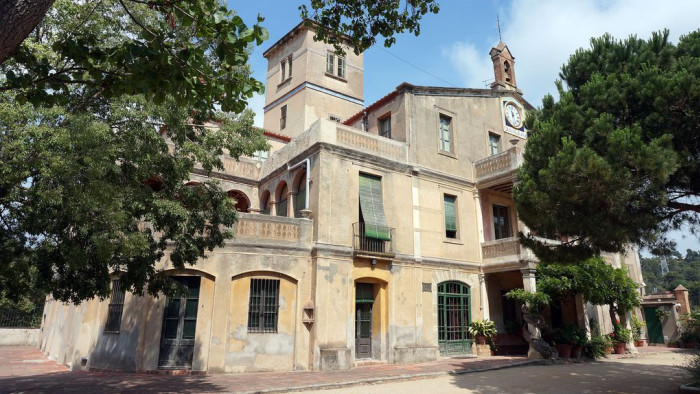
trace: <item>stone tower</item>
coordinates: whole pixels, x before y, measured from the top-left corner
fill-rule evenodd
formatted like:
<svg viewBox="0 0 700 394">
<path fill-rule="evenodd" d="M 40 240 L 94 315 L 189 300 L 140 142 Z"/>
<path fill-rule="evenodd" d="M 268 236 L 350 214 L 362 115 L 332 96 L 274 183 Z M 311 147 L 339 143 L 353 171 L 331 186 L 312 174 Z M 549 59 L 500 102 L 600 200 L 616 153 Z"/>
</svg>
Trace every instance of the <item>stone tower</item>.
<svg viewBox="0 0 700 394">
<path fill-rule="evenodd" d="M 268 61 L 264 115 L 264 129 L 293 137 L 308 129 L 312 123 L 321 118 L 342 122 L 363 109 L 363 56 L 354 54 L 351 49 L 347 49 L 344 57 L 338 56 L 331 45 L 313 40 L 313 27 L 305 27 L 302 22 L 270 47 L 263 55 Z"/>
<path fill-rule="evenodd" d="M 495 81 L 491 84 L 491 88 L 497 90 L 514 90 L 520 92 L 517 86 L 516 80 L 514 58 L 505 43 L 500 42 L 497 46 L 491 49 L 490 54 L 493 64 Z"/>
</svg>

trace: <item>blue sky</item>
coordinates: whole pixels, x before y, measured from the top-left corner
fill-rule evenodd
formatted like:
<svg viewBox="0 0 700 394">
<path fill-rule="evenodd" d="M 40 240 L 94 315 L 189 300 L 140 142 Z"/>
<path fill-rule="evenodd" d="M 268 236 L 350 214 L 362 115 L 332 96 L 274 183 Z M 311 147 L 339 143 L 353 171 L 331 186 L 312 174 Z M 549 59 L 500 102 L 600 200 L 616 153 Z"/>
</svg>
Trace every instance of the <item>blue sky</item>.
<svg viewBox="0 0 700 394">
<path fill-rule="evenodd" d="M 560 67 L 577 48 L 587 47 L 590 39 L 608 32 L 619 39 L 634 34 L 647 39 L 653 31 L 669 28 L 673 42 L 681 35 L 700 28 L 700 2 L 693 0 L 660 1 L 656 0 L 515 0 L 442 0 L 440 14 L 424 16 L 419 37 L 407 34 L 397 36 L 397 43 L 387 50 L 381 44 L 366 51 L 364 57 L 365 106 L 370 104 L 388 93 L 403 82 L 421 85 L 481 88 L 485 86 L 484 81 L 494 78 L 488 51 L 499 42 L 496 15 L 500 15 L 502 38 L 515 57 L 515 69 L 518 85 L 530 103 L 538 107 L 545 93 L 556 93 L 554 84 Z M 305 0 L 268 0 L 243 2 L 231 0 L 227 3 L 248 23 L 252 25 L 259 13 L 266 19 L 263 25 L 270 31 L 270 40 L 254 50 L 251 61 L 255 77 L 265 82 L 266 61 L 262 56 L 263 51 L 300 22 L 298 7 Z M 688 232 L 675 232 L 671 237 L 679 243 L 678 250 L 684 253 L 687 248 L 700 249 L 697 237 L 690 235 L 683 237 Z M 251 100 L 250 107 L 257 113 L 256 124 L 262 127 L 262 108 L 264 99 L 260 96 Z"/>
</svg>

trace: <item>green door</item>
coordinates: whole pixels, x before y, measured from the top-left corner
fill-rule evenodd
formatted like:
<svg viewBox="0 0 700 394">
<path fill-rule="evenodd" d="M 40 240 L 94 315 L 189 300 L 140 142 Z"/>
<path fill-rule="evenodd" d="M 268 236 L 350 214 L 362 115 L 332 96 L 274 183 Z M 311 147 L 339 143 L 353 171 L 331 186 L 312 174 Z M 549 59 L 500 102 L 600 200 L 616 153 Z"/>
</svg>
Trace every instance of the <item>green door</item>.
<svg viewBox="0 0 700 394">
<path fill-rule="evenodd" d="M 441 355 L 447 355 L 470 354 L 472 342 L 468 332 L 468 327 L 471 321 L 470 312 L 470 299 L 469 286 L 459 282 L 443 282 L 438 285 L 438 342 Z"/>
<path fill-rule="evenodd" d="M 663 332 L 661 323 L 656 313 L 656 307 L 644 307 L 644 314 L 649 337 L 649 343 L 654 343 L 663 344 L 664 342 Z"/>
</svg>

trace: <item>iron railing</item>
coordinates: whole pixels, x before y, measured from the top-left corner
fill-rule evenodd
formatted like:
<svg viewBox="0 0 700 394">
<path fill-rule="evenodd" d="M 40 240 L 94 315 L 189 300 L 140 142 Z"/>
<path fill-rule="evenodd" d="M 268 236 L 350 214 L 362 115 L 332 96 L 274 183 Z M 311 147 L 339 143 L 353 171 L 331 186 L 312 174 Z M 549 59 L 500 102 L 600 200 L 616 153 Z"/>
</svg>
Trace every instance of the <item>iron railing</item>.
<svg viewBox="0 0 700 394">
<path fill-rule="evenodd" d="M 393 242 L 394 236 L 394 228 L 384 227 L 380 227 L 379 230 L 388 234 L 390 239 L 388 240 L 384 240 L 368 237 L 366 236 L 365 227 L 365 223 L 361 222 L 353 223 L 353 229 L 354 239 L 353 246 L 356 251 L 364 252 L 374 254 L 394 254 L 394 246 Z"/>
<path fill-rule="evenodd" d="M 26 310 L 11 306 L 0 306 L 0 327 L 5 328 L 38 328 L 41 326 L 43 310 L 43 303 L 39 303 L 30 310 Z"/>
</svg>

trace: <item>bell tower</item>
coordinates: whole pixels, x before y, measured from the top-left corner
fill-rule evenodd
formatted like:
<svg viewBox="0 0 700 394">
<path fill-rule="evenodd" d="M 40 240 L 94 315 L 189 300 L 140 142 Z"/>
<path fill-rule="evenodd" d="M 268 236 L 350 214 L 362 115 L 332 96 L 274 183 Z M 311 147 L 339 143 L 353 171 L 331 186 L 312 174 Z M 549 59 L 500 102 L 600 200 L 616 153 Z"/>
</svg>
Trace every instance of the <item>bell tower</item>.
<svg viewBox="0 0 700 394">
<path fill-rule="evenodd" d="M 490 54 L 493 64 L 495 81 L 491 84 L 491 88 L 495 90 L 514 90 L 521 93 L 520 89 L 517 88 L 515 71 L 514 58 L 511 53 L 506 44 L 501 41 L 497 46 L 491 49 Z"/>
</svg>

